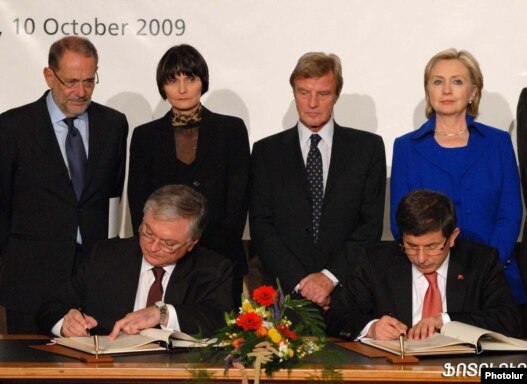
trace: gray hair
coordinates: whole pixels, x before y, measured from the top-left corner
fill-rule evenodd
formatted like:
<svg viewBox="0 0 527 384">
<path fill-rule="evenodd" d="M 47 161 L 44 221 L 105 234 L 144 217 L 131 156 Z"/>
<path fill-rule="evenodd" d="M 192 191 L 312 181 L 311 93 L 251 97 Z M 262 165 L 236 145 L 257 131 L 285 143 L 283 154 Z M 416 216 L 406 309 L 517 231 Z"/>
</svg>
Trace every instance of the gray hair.
<svg viewBox="0 0 527 384">
<path fill-rule="evenodd" d="M 185 185 L 166 185 L 152 193 L 146 202 L 143 211 L 144 214 L 151 213 L 155 218 L 160 220 L 171 221 L 183 218 L 191 220 L 190 236 L 192 240 L 198 239 L 202 234 L 206 224 L 206 199 L 202 194 Z"/>
</svg>

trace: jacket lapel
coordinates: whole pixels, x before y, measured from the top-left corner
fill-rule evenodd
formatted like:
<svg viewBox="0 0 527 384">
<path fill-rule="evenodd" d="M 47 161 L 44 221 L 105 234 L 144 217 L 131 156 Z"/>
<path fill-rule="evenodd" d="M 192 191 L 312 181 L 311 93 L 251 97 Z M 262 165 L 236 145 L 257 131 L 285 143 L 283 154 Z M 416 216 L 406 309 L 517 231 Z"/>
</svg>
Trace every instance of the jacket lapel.
<svg viewBox="0 0 527 384">
<path fill-rule="evenodd" d="M 88 109 L 89 127 L 89 144 L 87 166 L 85 183 L 81 200 L 85 195 L 85 193 L 94 177 L 101 156 L 101 152 L 104 147 L 104 141 L 105 133 L 108 128 L 102 118 L 95 105 L 92 103 Z"/>
<path fill-rule="evenodd" d="M 350 159 L 354 154 L 354 143 L 346 140 L 343 134 L 343 128 L 334 122 L 334 130 L 330 160 L 330 164 L 324 194 L 324 201 L 327 195 L 336 184 L 339 177 L 343 174 L 345 169 L 348 164 L 352 164 L 354 162 Z"/>
<path fill-rule="evenodd" d="M 466 268 L 463 266 L 466 265 L 464 253 L 459 251 L 458 247 L 453 247 L 451 250 L 447 275 L 446 293 L 447 305 L 447 312 L 459 312 L 463 311 L 463 303 L 465 302 L 466 286 L 465 279 L 468 279 Z"/>
<path fill-rule="evenodd" d="M 52 160 L 61 171 L 64 177 L 69 179 L 69 173 L 60 149 L 54 129 L 49 114 L 46 103 L 46 98 L 49 91 L 47 91 L 37 102 L 37 114 L 34 119 L 37 123 L 33 126 L 34 132 L 33 137 L 42 151 L 47 154 L 48 158 Z"/>
<path fill-rule="evenodd" d="M 200 173 L 199 170 L 203 164 L 211 147 L 217 142 L 217 138 L 216 138 L 218 130 L 212 125 L 211 116 L 211 112 L 203 106 L 202 109 L 202 118 L 201 122 L 199 126 L 198 143 L 197 148 L 195 159 L 191 168 L 193 175 Z"/>
<path fill-rule="evenodd" d="M 434 138 L 434 132 L 436 121 L 434 114 L 423 126 L 412 135 L 412 140 L 415 140 L 415 149 L 425 159 L 448 174 L 452 173 L 451 172 L 449 165 L 443 161 L 443 157 L 442 149 L 436 142 Z M 490 144 L 490 140 L 484 140 L 484 136 L 474 123 L 474 119 L 467 115 L 467 126 L 470 131 L 469 141 L 470 145 L 466 146 L 467 150 L 465 161 L 460 165 L 463 175 L 477 161 L 479 161 L 480 157 L 486 153 Z"/>
<path fill-rule="evenodd" d="M 183 258 L 178 261 L 169 280 L 165 296 L 165 301 L 169 302 L 172 304 L 180 304 L 184 302 L 190 283 L 188 277 L 191 275 L 193 262 L 193 251 L 184 256 Z"/>
<path fill-rule="evenodd" d="M 277 151 L 277 155 L 282 156 L 282 164 L 284 168 L 284 172 L 287 172 L 299 185 L 305 192 L 309 194 L 309 187 L 307 175 L 301 151 L 298 132 L 298 128 L 296 126 L 287 131 L 282 140 L 282 147 L 280 151 Z"/>
<path fill-rule="evenodd" d="M 393 288 L 391 294 L 395 309 L 394 316 L 408 326 L 412 326 L 412 280 L 411 263 L 405 258 L 407 257 L 399 252 L 398 251 L 396 260 L 394 260 L 394 265 L 388 271 L 387 276 Z"/>
</svg>

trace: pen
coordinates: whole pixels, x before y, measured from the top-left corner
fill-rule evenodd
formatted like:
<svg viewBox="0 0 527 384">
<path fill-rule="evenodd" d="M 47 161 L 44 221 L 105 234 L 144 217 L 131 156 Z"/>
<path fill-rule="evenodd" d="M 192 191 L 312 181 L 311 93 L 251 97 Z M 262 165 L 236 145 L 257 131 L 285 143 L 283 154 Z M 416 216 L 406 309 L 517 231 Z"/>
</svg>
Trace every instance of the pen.
<svg viewBox="0 0 527 384">
<path fill-rule="evenodd" d="M 79 309 L 78 309 L 85 321 L 86 321 L 86 318 L 84 313 L 80 307 Z M 90 329 L 88 328 L 85 329 L 86 331 L 87 336 L 90 336 Z"/>
<path fill-rule="evenodd" d="M 401 352 L 401 359 L 404 359 L 405 357 L 404 344 L 405 334 L 403 333 L 401 333 L 399 337 L 400 348 Z"/>
<path fill-rule="evenodd" d="M 97 359 L 98 359 L 99 349 L 99 342 L 98 335 L 95 335 L 93 336 L 94 340 L 95 357 Z"/>
</svg>

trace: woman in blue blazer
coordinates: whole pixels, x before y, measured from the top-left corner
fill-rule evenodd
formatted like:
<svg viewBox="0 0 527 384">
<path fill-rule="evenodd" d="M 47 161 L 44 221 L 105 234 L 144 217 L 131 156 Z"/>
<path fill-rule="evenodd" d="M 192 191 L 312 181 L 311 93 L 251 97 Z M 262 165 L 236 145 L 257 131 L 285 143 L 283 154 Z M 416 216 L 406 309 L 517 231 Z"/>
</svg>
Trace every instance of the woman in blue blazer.
<svg viewBox="0 0 527 384">
<path fill-rule="evenodd" d="M 394 238 L 399 239 L 400 234 L 395 222 L 395 211 L 402 197 L 415 189 L 426 188 L 447 194 L 454 202 L 462 237 L 497 248 L 509 283 L 518 304 L 527 304 L 527 297 L 513 252 L 521 226 L 522 206 L 518 170 L 510 135 L 504 131 L 476 122 L 483 83 L 483 79 L 478 63 L 469 52 L 450 49 L 439 53 L 430 59 L 425 69 L 426 114 L 429 119 L 418 130 L 397 138 L 394 144 L 391 179 L 391 227 Z"/>
</svg>

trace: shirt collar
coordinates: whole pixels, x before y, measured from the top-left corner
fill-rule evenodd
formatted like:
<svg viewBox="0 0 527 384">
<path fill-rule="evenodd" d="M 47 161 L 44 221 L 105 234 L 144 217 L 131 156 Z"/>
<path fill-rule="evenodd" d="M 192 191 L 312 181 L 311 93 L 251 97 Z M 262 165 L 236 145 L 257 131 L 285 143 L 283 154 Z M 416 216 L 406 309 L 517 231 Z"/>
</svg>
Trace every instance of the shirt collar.
<svg viewBox="0 0 527 384">
<path fill-rule="evenodd" d="M 52 124 L 54 125 L 66 118 L 64 114 L 59 108 L 55 102 L 52 96 L 51 91 L 49 91 L 46 97 L 46 102 L 50 117 Z M 88 122 L 88 115 L 86 111 L 76 117 L 79 119 Z"/>
<path fill-rule="evenodd" d="M 322 140 L 328 143 L 332 143 L 333 134 L 334 132 L 334 122 L 332 118 L 316 133 L 322 138 Z M 297 125 L 299 136 L 299 140 L 302 146 L 305 145 L 310 145 L 310 137 L 314 133 L 301 122 L 299 121 Z"/>
<path fill-rule="evenodd" d="M 155 267 L 154 266 L 147 262 L 145 258 L 143 256 L 142 261 L 141 270 L 141 274 L 146 271 L 151 269 Z M 171 274 L 174 269 L 176 265 L 176 263 L 166 266 L 163 267 L 167 273 Z"/>
<path fill-rule="evenodd" d="M 448 270 L 450 252 L 449 253 L 442 264 L 436 271 L 440 277 L 442 277 L 446 282 Z M 412 278 L 414 282 L 422 277 L 424 278 L 424 274 L 421 272 L 412 264 Z"/>
<path fill-rule="evenodd" d="M 411 137 L 412 140 L 420 140 L 429 136 L 433 137 L 436 124 L 436 114 L 434 113 L 419 129 L 415 131 Z M 467 127 L 470 132 L 477 132 L 479 135 L 484 136 L 484 133 L 479 129 L 478 124 L 473 116 L 466 114 L 466 121 Z"/>
</svg>

